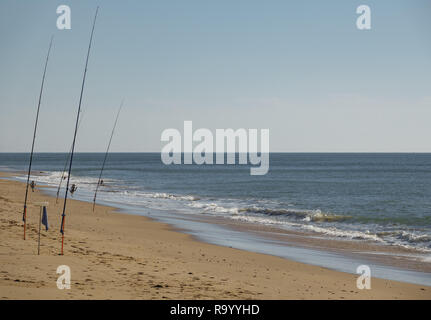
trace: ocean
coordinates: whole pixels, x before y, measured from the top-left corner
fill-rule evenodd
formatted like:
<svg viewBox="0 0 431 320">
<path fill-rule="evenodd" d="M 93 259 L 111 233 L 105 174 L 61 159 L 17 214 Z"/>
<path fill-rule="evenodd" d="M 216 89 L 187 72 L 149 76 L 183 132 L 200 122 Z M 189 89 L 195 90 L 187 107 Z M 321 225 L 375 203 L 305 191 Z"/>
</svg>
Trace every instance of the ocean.
<svg viewBox="0 0 431 320">
<path fill-rule="evenodd" d="M 428 257 L 431 255 L 431 154 L 351 153 L 270 153 L 269 174 L 262 176 L 251 176 L 248 165 L 163 165 L 159 153 L 110 153 L 108 158 L 103 177 L 105 185 L 98 190 L 98 202 L 123 208 L 136 214 L 150 215 L 161 220 L 181 218 L 181 228 L 192 229 L 191 233 L 198 235 L 200 226 L 194 223 L 201 218 L 214 217 L 261 226 L 272 226 L 279 229 L 309 232 L 325 239 L 341 239 L 359 242 L 363 241 L 411 249 Z M 76 153 L 70 182 L 79 186 L 74 198 L 91 201 L 103 159 L 104 153 Z M 67 153 L 37 153 L 34 157 L 32 180 L 53 187 L 49 192 L 55 194 L 66 159 Z M 29 153 L 0 153 L 0 171 L 25 171 L 28 164 Z M 222 239 L 211 239 L 215 243 L 223 243 Z M 24 175 L 16 175 L 17 179 L 24 180 Z M 219 237 L 227 237 L 221 233 Z"/>
</svg>

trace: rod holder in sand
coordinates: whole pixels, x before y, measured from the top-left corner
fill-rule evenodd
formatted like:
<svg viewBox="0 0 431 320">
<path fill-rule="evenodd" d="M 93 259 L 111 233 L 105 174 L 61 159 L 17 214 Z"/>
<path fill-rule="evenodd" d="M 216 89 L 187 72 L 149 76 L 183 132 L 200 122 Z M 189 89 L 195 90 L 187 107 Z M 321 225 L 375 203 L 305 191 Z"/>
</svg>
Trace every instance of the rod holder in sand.
<svg viewBox="0 0 431 320">
<path fill-rule="evenodd" d="M 36 202 L 38 203 L 34 203 L 34 205 L 39 206 L 40 210 L 39 221 L 38 238 L 38 255 L 40 255 L 40 240 L 41 230 L 42 216 L 42 212 L 44 207 L 48 207 L 49 203 L 50 202 Z"/>
</svg>

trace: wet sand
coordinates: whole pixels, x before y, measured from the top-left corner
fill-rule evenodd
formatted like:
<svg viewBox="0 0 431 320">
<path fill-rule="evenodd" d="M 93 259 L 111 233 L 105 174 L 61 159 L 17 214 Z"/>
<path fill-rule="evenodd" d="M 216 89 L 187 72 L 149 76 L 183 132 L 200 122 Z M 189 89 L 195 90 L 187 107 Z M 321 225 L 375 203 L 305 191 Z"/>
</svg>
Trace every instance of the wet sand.
<svg viewBox="0 0 431 320">
<path fill-rule="evenodd" d="M 55 198 L 45 195 L 37 189 L 29 195 L 27 240 L 23 241 L 22 211 L 25 183 L 0 179 L 0 299 L 431 299 L 431 287 L 373 278 L 370 290 L 358 290 L 355 284 L 358 276 L 300 263 L 277 257 L 203 243 L 162 223 L 156 222 L 145 217 L 115 212 L 115 208 L 97 205 L 93 214 L 90 203 L 73 200 L 68 201 L 65 240 L 65 256 L 60 256 L 61 237 L 59 232 L 62 201 L 55 205 Z M 50 229 L 41 233 L 41 254 L 37 256 L 37 244 L 39 209 L 33 204 L 40 201 L 49 201 L 48 213 Z M 59 265 L 68 265 L 71 270 L 71 290 L 59 290 L 56 285 L 58 275 L 56 271 Z"/>
</svg>

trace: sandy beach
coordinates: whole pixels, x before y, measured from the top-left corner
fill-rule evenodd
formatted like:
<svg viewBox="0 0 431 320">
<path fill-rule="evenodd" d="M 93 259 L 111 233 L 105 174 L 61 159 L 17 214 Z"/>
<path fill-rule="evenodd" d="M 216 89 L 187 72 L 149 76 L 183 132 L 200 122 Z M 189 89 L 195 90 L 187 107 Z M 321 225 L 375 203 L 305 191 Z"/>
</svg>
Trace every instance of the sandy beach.
<svg viewBox="0 0 431 320">
<path fill-rule="evenodd" d="M 166 225 L 141 216 L 119 213 L 114 208 L 97 205 L 94 214 L 89 203 L 73 200 L 68 201 L 65 240 L 65 256 L 60 256 L 61 239 L 59 229 L 62 200 L 56 206 L 54 198 L 44 195 L 40 188 L 29 194 L 27 241 L 23 241 L 22 206 L 25 188 L 25 183 L 0 179 L 0 299 L 431 299 L 431 287 L 373 278 L 370 290 L 359 290 L 356 286 L 357 276 L 287 260 L 282 258 L 203 243 Z M 41 232 L 41 253 L 37 256 L 37 245 L 39 209 L 33 204 L 40 201 L 48 201 L 49 230 Z M 71 290 L 59 290 L 56 285 L 58 275 L 56 271 L 59 265 L 68 265 L 71 270 Z M 8 173 L 3 173 L 0 177 L 6 177 Z"/>
</svg>

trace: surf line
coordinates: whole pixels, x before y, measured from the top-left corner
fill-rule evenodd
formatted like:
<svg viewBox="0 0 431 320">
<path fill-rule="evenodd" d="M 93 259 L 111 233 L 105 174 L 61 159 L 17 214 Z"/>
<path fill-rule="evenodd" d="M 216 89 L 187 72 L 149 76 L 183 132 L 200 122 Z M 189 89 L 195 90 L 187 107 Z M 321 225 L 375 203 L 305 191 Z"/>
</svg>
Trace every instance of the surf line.
<svg viewBox="0 0 431 320">
<path fill-rule="evenodd" d="M 36 135 L 40 108 L 46 73 L 49 57 L 52 46 L 53 40 L 53 36 L 51 36 L 49 47 L 46 58 L 45 63 L 42 79 L 39 97 L 35 122 L 34 127 L 33 137 L 31 150 L 28 169 L 26 188 L 25 195 L 23 213 L 23 239 L 26 240 L 26 229 L 27 207 L 28 193 L 29 185 L 29 181 L 31 173 L 32 162 Z"/>
<path fill-rule="evenodd" d="M 112 140 L 119 116 L 120 113 L 123 106 L 124 100 L 123 100 L 120 105 L 119 109 L 117 113 L 113 128 L 112 129 L 111 134 L 107 148 L 105 154 L 102 166 L 100 172 L 93 200 L 93 212 L 94 212 L 96 200 L 97 193 L 99 188 L 102 184 L 102 180 L 101 180 L 108 154 Z"/>
<path fill-rule="evenodd" d="M 66 209 L 67 199 L 69 189 L 69 185 L 73 160 L 76 138 L 81 110 L 82 99 L 87 71 L 89 58 L 94 31 L 99 7 L 97 7 L 95 15 L 91 32 L 87 54 L 85 66 L 82 83 L 79 101 L 77 115 L 76 117 L 75 128 L 70 156 L 69 168 L 68 170 L 67 181 L 64 199 L 63 209 L 62 213 L 61 226 L 60 233 L 62 234 L 61 247 L 61 255 L 63 255 L 64 242 L 65 228 L 65 219 L 66 215 L 65 213 Z"/>
<path fill-rule="evenodd" d="M 167 165 L 174 164 L 181 164 L 184 157 L 184 164 L 214 164 L 214 143 L 215 145 L 215 164 L 224 164 L 226 155 L 226 164 L 236 164 L 237 153 L 238 155 L 238 164 L 250 164 L 256 166 L 250 168 L 250 175 L 265 175 L 269 169 L 269 129 L 260 129 L 260 149 L 258 154 L 258 129 L 247 129 L 240 128 L 235 131 L 232 129 L 216 129 L 215 137 L 209 129 L 201 128 L 193 132 L 192 121 L 184 121 L 184 132 L 183 137 L 177 129 L 166 129 L 161 133 L 161 142 L 169 142 L 161 149 L 161 159 L 163 163 Z M 195 142 L 199 143 L 193 148 Z"/>
</svg>

